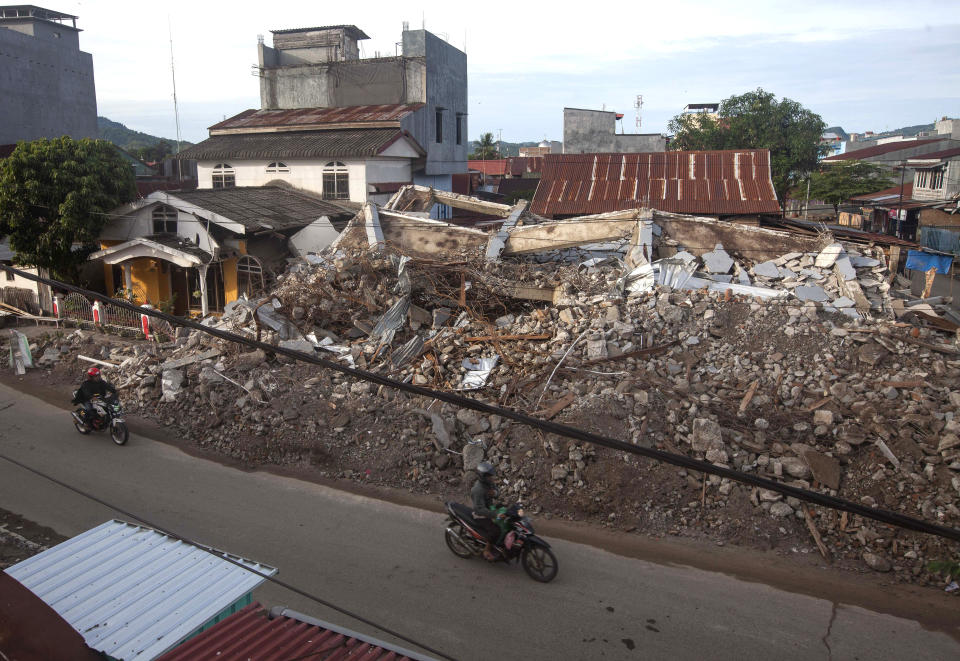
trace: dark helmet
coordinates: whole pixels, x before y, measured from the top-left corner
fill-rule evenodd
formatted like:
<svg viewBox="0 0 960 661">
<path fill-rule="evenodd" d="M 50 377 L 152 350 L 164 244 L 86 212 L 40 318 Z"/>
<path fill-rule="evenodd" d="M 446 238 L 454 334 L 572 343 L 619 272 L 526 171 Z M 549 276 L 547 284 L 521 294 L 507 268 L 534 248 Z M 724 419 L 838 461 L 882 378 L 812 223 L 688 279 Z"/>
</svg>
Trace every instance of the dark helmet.
<svg viewBox="0 0 960 661">
<path fill-rule="evenodd" d="M 94 379 L 100 376 L 100 369 L 96 367 L 92 367 L 87 370 L 86 374 L 89 379 Z"/>
<path fill-rule="evenodd" d="M 481 461 L 477 466 L 476 471 L 479 476 L 486 479 L 496 477 L 496 469 L 491 463 L 486 461 Z"/>
</svg>

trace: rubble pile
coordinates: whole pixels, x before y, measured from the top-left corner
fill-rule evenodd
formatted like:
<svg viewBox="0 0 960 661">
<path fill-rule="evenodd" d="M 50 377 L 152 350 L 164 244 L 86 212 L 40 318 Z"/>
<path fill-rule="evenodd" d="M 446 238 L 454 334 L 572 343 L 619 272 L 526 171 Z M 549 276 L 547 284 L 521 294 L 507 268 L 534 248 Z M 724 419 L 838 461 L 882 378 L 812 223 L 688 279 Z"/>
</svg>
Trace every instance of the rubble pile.
<svg viewBox="0 0 960 661">
<path fill-rule="evenodd" d="M 887 275 L 880 261 L 848 246 L 829 242 L 819 254 L 794 253 L 758 263 L 735 259 L 720 248 L 699 258 L 681 251 L 662 260 L 626 268 L 617 260 L 598 259 L 572 266 L 472 259 L 436 261 L 358 252 L 294 264 L 268 299 L 234 303 L 209 324 L 428 387 L 461 391 L 486 401 L 618 438 L 955 527 L 960 524 L 960 353 L 935 330 L 894 322 Z M 927 561 L 950 555 L 941 540 L 898 530 L 829 510 L 805 507 L 794 498 L 537 432 L 525 426 L 403 394 L 311 365 L 179 328 L 175 341 L 156 347 L 105 346 L 95 357 L 118 366 L 104 373 L 123 389 L 127 409 L 179 428 L 198 445 L 248 463 L 295 465 L 333 476 L 462 497 L 469 484 L 465 475 L 484 459 L 494 462 L 503 478 L 504 496 L 526 502 L 535 514 L 599 521 L 622 530 L 700 536 L 716 540 L 823 554 L 861 568 L 894 572 L 904 580 L 938 583 L 925 569 Z M 80 332 L 49 346 L 48 355 L 68 358 L 95 350 Z M 78 369 L 60 357 L 58 369 Z M 857 314 L 864 305 L 874 316 Z"/>
</svg>

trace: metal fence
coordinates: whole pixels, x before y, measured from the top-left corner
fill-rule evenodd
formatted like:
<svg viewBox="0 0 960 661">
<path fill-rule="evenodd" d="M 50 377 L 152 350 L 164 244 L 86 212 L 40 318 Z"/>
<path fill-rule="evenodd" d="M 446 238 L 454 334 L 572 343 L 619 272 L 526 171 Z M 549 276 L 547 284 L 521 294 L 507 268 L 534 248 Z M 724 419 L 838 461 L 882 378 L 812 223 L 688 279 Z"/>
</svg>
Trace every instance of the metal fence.
<svg viewBox="0 0 960 661">
<path fill-rule="evenodd" d="M 101 305 L 102 314 L 101 323 L 106 326 L 115 326 L 125 328 L 141 328 L 141 314 L 137 312 L 119 306 L 111 303 L 105 303 Z"/>
<path fill-rule="evenodd" d="M 5 304 L 12 306 L 32 314 L 40 314 L 40 309 L 36 293 L 30 289 L 13 287 L 4 287 L 2 290 L 2 299 Z"/>
<path fill-rule="evenodd" d="M 94 323 L 92 303 L 79 293 L 72 293 L 63 298 L 60 313 L 61 317 L 81 322 Z"/>
</svg>

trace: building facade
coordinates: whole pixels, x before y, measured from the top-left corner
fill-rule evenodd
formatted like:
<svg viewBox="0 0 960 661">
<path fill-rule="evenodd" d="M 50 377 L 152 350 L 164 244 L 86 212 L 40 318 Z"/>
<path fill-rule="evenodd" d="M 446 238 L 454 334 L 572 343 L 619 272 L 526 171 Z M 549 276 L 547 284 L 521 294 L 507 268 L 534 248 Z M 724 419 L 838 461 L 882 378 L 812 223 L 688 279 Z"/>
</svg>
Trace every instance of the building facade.
<svg viewBox="0 0 960 661">
<path fill-rule="evenodd" d="M 426 152 L 425 159 L 411 173 L 415 183 L 450 191 L 451 174 L 467 172 L 468 133 L 467 116 L 467 55 L 426 30 L 402 30 L 401 53 L 392 57 L 361 58 L 358 42 L 369 38 L 361 29 L 351 25 L 273 31 L 273 47 L 259 42 L 259 67 L 262 110 L 289 110 L 313 108 L 344 108 L 375 105 L 416 106 L 415 110 L 403 116 L 399 124 Z"/>
<path fill-rule="evenodd" d="M 92 56 L 80 50 L 76 17 L 30 5 L 0 6 L 0 145 L 66 135 L 75 138 L 96 138 L 98 134 L 94 74 Z"/>
</svg>

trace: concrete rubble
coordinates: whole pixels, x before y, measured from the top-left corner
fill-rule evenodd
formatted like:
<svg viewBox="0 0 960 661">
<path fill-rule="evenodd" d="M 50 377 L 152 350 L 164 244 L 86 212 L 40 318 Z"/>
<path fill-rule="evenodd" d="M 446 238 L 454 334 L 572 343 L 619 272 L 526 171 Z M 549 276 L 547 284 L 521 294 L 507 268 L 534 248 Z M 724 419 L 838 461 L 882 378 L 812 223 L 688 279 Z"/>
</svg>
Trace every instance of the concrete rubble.
<svg viewBox="0 0 960 661">
<path fill-rule="evenodd" d="M 954 333 L 896 320 L 895 292 L 879 251 L 822 238 L 802 244 L 746 228 L 735 231 L 671 214 L 625 213 L 622 240 L 599 251 L 591 234 L 546 249 L 560 261 L 545 261 L 537 251 L 508 254 L 516 228 L 544 226 L 515 207 L 494 210 L 512 226 L 454 242 L 438 253 L 439 240 L 404 255 L 381 236 L 412 246 L 386 218 L 423 209 L 397 196 L 388 212 L 374 208 L 383 226 L 343 240 L 315 259 L 296 259 L 263 301 L 240 301 L 206 324 L 425 387 L 453 391 L 625 440 L 955 527 L 960 526 L 960 364 Z M 200 447 L 251 464 L 299 465 L 329 476 L 462 496 L 466 471 L 485 459 L 499 467 L 506 498 L 519 498 L 542 516 L 585 518 L 630 531 L 691 535 L 727 542 L 818 552 L 808 530 L 813 524 L 833 559 L 933 585 L 940 579 L 926 570 L 926 562 L 948 553 L 942 540 L 887 528 L 867 520 L 813 507 L 810 523 L 799 500 L 548 435 L 501 419 L 404 394 L 287 358 L 190 331 L 167 345 L 103 347 L 105 359 L 124 365 L 106 376 L 122 387 L 127 409 L 179 428 Z M 76 334 L 45 348 L 60 358 L 53 370 L 78 369 L 69 358 L 92 348 Z M 694 244 L 692 228 L 710 236 Z M 461 228 L 445 225 L 447 239 Z"/>
</svg>

